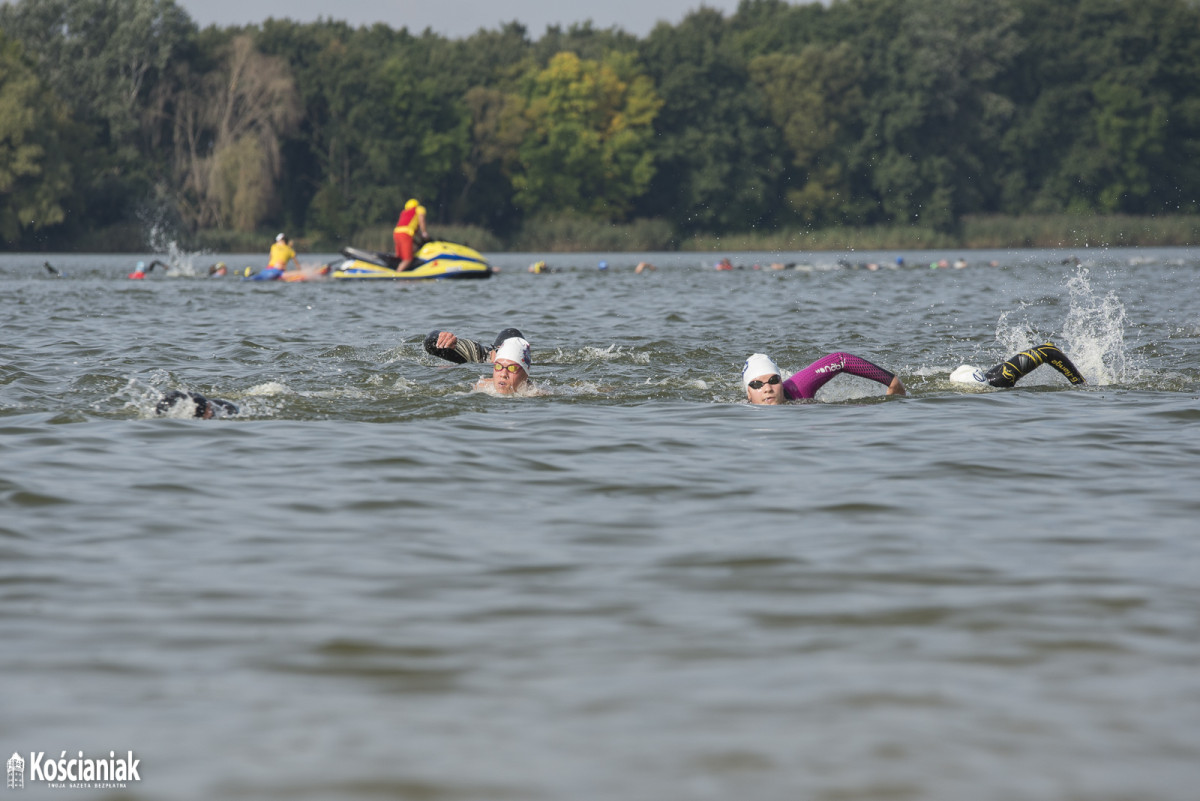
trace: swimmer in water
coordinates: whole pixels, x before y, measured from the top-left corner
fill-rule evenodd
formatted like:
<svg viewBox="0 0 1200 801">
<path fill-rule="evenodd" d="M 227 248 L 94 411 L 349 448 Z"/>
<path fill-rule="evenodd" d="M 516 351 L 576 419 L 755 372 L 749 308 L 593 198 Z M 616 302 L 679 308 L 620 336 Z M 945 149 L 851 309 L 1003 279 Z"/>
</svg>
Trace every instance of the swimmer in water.
<svg viewBox="0 0 1200 801">
<path fill-rule="evenodd" d="M 517 328 L 506 328 L 498 334 L 490 348 L 484 346 L 480 342 L 459 337 L 448 331 L 435 330 L 429 333 L 423 343 L 425 352 L 456 364 L 471 363 L 493 363 L 497 350 L 505 340 L 513 337 L 524 338 L 522 333 Z"/>
<path fill-rule="evenodd" d="M 168 265 L 160 260 L 154 259 L 147 268 L 144 262 L 138 261 L 134 271 L 128 275 L 128 279 L 139 280 L 145 279 L 146 275 L 151 272 L 157 266 L 161 266 L 164 270 L 168 269 Z"/>
<path fill-rule="evenodd" d="M 156 414 L 165 415 L 182 406 L 189 403 L 193 405 L 193 417 L 207 419 L 237 415 L 239 411 L 237 406 L 228 401 L 220 399 L 210 399 L 198 393 L 175 390 L 170 390 L 162 395 L 156 406 Z"/>
<path fill-rule="evenodd" d="M 747 359 L 742 372 L 743 383 L 750 403 L 762 405 L 780 405 L 794 400 L 814 398 L 817 390 L 834 377 L 843 372 L 871 379 L 887 387 L 886 395 L 906 395 L 905 389 L 898 376 L 850 353 L 838 352 L 826 356 L 811 364 L 784 381 L 777 365 L 769 356 L 759 353 L 753 354 Z"/>
<path fill-rule="evenodd" d="M 1073 385 L 1084 385 L 1086 381 L 1079 370 L 1061 350 L 1053 342 L 1047 342 L 1041 345 L 1021 352 L 1010 359 L 985 371 L 972 365 L 963 365 L 955 369 L 950 376 L 951 382 L 1005 388 L 1013 387 L 1021 379 L 1043 364 L 1047 364 L 1060 373 Z"/>
<path fill-rule="evenodd" d="M 498 394 L 506 395 L 520 393 L 524 387 L 529 386 L 528 379 L 531 366 L 531 352 L 530 343 L 521 337 L 515 336 L 504 340 L 494 352 L 493 363 L 493 376 L 489 378 L 481 378 L 475 385 L 475 389 L 492 389 Z"/>
</svg>

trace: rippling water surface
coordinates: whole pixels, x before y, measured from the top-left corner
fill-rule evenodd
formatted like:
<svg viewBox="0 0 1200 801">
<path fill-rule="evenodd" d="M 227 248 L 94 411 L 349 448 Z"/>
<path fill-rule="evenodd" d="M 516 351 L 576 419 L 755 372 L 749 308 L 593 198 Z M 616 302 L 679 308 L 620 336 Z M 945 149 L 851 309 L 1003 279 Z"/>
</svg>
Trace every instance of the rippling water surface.
<svg viewBox="0 0 1200 801">
<path fill-rule="evenodd" d="M 895 254 L 732 254 L 746 269 L 717 273 L 712 256 L 648 254 L 659 270 L 635 275 L 639 255 L 502 256 L 493 281 L 415 285 L 265 284 L 192 277 L 189 265 L 141 282 L 124 279 L 136 257 L 52 256 L 61 279 L 42 269 L 43 256 L 0 256 L 0 747 L 4 754 L 136 754 L 141 780 L 80 793 L 134 798 L 669 799 L 1195 799 L 1200 780 L 1200 258 L 1196 250 L 969 252 L 967 269 L 893 268 Z M 885 400 L 878 385 L 841 375 L 809 403 L 768 409 L 744 404 L 738 371 L 748 353 L 766 350 L 788 371 L 840 349 L 897 371 L 911 394 Z M 537 396 L 505 399 L 471 390 L 481 366 L 445 364 L 424 354 L 420 340 L 436 328 L 487 341 L 510 325 L 533 341 Z M 946 380 L 961 362 L 988 366 L 1048 338 L 1063 346 L 1090 382 L 1076 389 L 1045 367 L 1011 390 L 970 391 Z M 154 400 L 163 389 L 190 389 L 239 404 L 240 417 L 212 421 L 154 417 Z M 523 268 L 538 257 L 566 269 L 534 277 Z M 904 253 L 910 266 L 960 254 Z M 788 270 L 750 269 L 756 260 L 795 263 Z M 26 766 L 26 794 L 43 793 Z"/>
</svg>

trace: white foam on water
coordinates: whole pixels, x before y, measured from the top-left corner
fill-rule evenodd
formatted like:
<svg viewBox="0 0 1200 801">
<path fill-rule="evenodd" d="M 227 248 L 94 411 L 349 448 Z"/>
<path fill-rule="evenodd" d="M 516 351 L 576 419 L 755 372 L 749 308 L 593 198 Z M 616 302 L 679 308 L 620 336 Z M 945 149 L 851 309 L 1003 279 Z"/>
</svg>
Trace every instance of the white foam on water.
<svg viewBox="0 0 1200 801">
<path fill-rule="evenodd" d="M 167 223 L 161 220 L 154 220 L 147 223 L 146 242 L 151 253 L 163 255 L 159 259 L 167 264 L 166 275 L 172 277 L 208 277 L 209 255 L 202 251 L 188 251 L 181 248 L 171 232 Z M 197 267 L 198 262 L 201 266 Z"/>
<path fill-rule="evenodd" d="M 613 344 L 606 347 L 588 346 L 581 348 L 576 352 L 566 351 L 560 348 L 555 351 L 554 361 L 569 363 L 583 360 L 606 361 L 626 361 L 637 364 L 650 364 L 650 354 L 646 352 L 640 352 L 630 347 Z"/>
<path fill-rule="evenodd" d="M 279 382 L 270 381 L 253 386 L 244 393 L 248 396 L 276 396 L 284 394 L 291 394 L 292 390 L 287 386 Z"/>
<path fill-rule="evenodd" d="M 1070 305 L 1063 331 L 1063 342 L 1059 343 L 1090 383 L 1102 385 L 1126 381 L 1128 368 L 1124 333 L 1126 317 L 1125 306 L 1113 291 L 1102 294 L 1091 286 L 1088 268 L 1080 266 L 1065 282 L 1070 298 Z"/>
<path fill-rule="evenodd" d="M 1035 325 L 1024 313 L 1026 305 L 1000 314 L 995 335 L 1005 358 L 1048 341 L 1054 341 L 1072 361 L 1090 384 L 1103 386 L 1133 379 L 1127 357 L 1124 333 L 1126 320 L 1125 306 L 1113 291 L 1103 292 L 1093 287 L 1088 267 L 1080 265 L 1065 279 L 1063 287 L 1067 297 L 1067 315 L 1059 332 L 1047 331 Z M 1037 372 L 1021 383 L 1042 383 L 1046 379 Z"/>
</svg>

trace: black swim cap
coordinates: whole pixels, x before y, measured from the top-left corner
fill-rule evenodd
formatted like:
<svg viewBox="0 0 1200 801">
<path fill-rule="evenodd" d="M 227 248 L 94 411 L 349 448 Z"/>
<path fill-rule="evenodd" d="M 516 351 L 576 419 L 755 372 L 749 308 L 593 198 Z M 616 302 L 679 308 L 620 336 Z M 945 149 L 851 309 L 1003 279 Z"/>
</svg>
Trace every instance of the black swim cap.
<svg viewBox="0 0 1200 801">
<path fill-rule="evenodd" d="M 161 414 L 165 414 L 181 399 L 186 397 L 184 393 L 177 390 L 170 390 L 162 395 L 156 405 L 156 413 Z"/>
<path fill-rule="evenodd" d="M 497 350 L 505 340 L 514 337 L 525 338 L 523 334 L 516 328 L 506 328 L 499 333 L 494 341 L 492 348 Z"/>
<path fill-rule="evenodd" d="M 185 398 L 191 400 L 195 406 L 193 416 L 199 418 L 205 417 L 210 402 L 204 396 L 193 392 L 184 392 L 176 390 L 171 390 L 163 394 L 156 406 L 156 413 L 161 414 L 166 414 Z"/>
</svg>

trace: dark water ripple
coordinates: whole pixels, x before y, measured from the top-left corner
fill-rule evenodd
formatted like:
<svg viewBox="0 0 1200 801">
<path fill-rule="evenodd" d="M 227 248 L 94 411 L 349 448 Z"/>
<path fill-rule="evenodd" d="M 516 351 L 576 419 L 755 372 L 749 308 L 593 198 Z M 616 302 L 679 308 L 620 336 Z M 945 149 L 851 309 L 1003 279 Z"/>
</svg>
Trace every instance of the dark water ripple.
<svg viewBox="0 0 1200 801">
<path fill-rule="evenodd" d="M 635 255 L 566 256 L 577 269 L 536 278 L 522 271 L 536 257 L 504 256 L 498 279 L 464 286 L 252 285 L 175 276 L 134 284 L 112 257 L 57 257 L 68 279 L 46 277 L 39 257 L 0 258 L 6 324 L 0 334 L 0 742 L 10 753 L 136 750 L 144 778 L 111 798 L 657 799 L 1153 799 L 1189 801 L 1200 778 L 1200 592 L 1197 587 L 1200 456 L 1200 320 L 1195 251 L 1086 252 L 1082 272 L 1054 252 L 971 254 L 967 271 L 840 269 L 833 254 L 784 254 L 804 270 L 715 272 L 697 255 L 653 254 L 659 272 L 634 276 Z M 813 403 L 770 410 L 740 403 L 739 366 L 756 349 L 794 369 L 831 350 L 851 350 L 899 372 L 912 394 L 885 401 L 871 382 L 839 378 Z M 422 353 L 423 335 L 437 327 L 488 340 L 504 325 L 519 325 L 534 342 L 539 396 L 507 400 L 469 391 L 480 367 L 445 365 Z M 1056 374 L 1030 376 L 1016 391 L 968 392 L 946 380 L 959 363 L 990 364 L 1049 337 L 1067 346 L 1092 385 L 1070 390 Z M 170 387 L 232 399 L 245 413 L 229 420 L 155 419 L 152 401 Z M 848 254 L 848 262 L 893 262 L 894 254 Z"/>
</svg>

